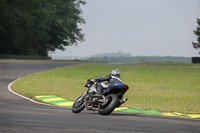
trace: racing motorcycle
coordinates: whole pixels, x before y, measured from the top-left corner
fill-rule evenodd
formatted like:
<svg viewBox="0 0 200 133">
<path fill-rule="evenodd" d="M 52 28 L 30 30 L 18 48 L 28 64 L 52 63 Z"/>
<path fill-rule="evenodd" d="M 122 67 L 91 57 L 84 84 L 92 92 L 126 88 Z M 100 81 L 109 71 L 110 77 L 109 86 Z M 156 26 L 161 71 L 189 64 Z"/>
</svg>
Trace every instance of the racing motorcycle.
<svg viewBox="0 0 200 133">
<path fill-rule="evenodd" d="M 104 87 L 104 82 L 101 82 L 103 89 L 102 95 L 96 95 L 97 91 L 97 82 L 93 82 L 89 80 L 86 83 L 85 87 L 86 87 L 89 89 L 79 97 L 74 103 L 72 107 L 72 112 L 74 113 L 78 113 L 82 111 L 85 107 L 88 110 L 98 111 L 99 114 L 104 115 L 108 115 L 113 112 L 113 110 L 117 107 L 119 107 L 128 100 L 127 98 L 123 98 L 123 96 L 125 93 L 129 88 L 126 84 L 116 84 L 113 86 L 109 88 Z"/>
</svg>

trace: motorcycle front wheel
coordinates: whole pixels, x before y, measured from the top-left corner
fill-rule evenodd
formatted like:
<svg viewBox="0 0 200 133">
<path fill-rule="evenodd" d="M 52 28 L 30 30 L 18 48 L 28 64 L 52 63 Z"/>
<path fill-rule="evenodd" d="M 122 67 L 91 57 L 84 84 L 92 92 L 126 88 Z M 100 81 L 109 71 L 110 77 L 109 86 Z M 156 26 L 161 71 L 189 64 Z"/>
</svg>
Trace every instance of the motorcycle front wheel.
<svg viewBox="0 0 200 133">
<path fill-rule="evenodd" d="M 85 103 L 84 96 L 83 97 L 84 93 L 83 95 L 80 96 L 74 103 L 72 107 L 72 112 L 74 113 L 78 113 L 82 111 L 85 107 Z"/>
<path fill-rule="evenodd" d="M 117 105 L 118 103 L 118 98 L 115 94 L 111 94 L 107 96 L 106 97 L 106 101 L 107 99 L 106 103 L 103 104 L 105 105 L 99 105 L 98 110 L 99 114 L 104 115 L 108 115 L 113 112 L 113 111 Z"/>
</svg>

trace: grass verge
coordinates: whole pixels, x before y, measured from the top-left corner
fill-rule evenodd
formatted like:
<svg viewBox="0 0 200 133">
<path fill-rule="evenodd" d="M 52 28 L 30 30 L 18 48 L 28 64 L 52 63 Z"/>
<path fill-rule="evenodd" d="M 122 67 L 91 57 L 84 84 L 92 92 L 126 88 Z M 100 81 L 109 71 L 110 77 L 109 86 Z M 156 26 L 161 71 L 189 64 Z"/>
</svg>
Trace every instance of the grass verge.
<svg viewBox="0 0 200 133">
<path fill-rule="evenodd" d="M 183 67 L 188 66 L 200 66 L 200 64 L 184 63 L 170 62 L 147 62 L 143 63 L 139 63 L 139 65 L 153 65 L 157 66 L 155 65 L 160 66 L 185 66 Z"/>
<path fill-rule="evenodd" d="M 83 87 L 87 79 L 92 78 L 98 76 L 102 76 L 106 75 L 110 73 L 112 69 L 117 68 L 121 70 L 121 76 L 124 81 L 130 88 L 125 95 L 129 100 L 124 106 L 133 107 L 137 107 L 149 110 L 151 109 L 164 111 L 175 112 L 173 111 L 184 113 L 200 113 L 200 68 L 198 67 L 157 66 L 133 65 L 111 65 L 89 64 L 80 65 L 56 69 L 27 76 L 21 80 L 18 81 L 11 87 L 16 91 L 27 96 L 32 97 L 40 95 L 54 95 L 72 100 L 74 100 L 84 92 L 87 90 Z"/>
</svg>

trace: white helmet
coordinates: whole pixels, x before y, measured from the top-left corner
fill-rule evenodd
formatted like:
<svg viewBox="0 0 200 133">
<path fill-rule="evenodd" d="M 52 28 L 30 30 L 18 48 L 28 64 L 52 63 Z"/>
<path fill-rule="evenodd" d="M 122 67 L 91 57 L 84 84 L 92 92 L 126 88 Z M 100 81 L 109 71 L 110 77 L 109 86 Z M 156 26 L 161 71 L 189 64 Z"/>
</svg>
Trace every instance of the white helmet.
<svg viewBox="0 0 200 133">
<path fill-rule="evenodd" d="M 114 75 L 119 75 L 120 77 L 120 70 L 116 69 L 112 70 L 111 74 Z"/>
</svg>

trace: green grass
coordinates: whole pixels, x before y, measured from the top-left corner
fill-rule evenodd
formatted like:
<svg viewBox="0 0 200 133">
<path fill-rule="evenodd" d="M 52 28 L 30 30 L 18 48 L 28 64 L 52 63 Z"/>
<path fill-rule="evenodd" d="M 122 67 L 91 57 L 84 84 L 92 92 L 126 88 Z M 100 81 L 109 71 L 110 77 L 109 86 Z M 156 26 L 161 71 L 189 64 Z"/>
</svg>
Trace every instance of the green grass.
<svg viewBox="0 0 200 133">
<path fill-rule="evenodd" d="M 130 88 L 125 95 L 129 100 L 123 106 L 133 107 L 137 107 L 145 109 L 152 109 L 157 110 L 174 112 L 175 111 L 183 113 L 200 113 L 200 67 L 192 67 L 160 66 L 131 65 L 110 65 L 88 64 L 83 64 L 85 65 L 80 65 L 63 68 L 55 69 L 48 71 L 30 75 L 16 82 L 13 86 L 14 90 L 31 97 L 38 95 L 56 95 L 60 97 L 66 98 L 70 100 L 74 100 L 84 92 L 87 90 L 83 87 L 88 78 L 92 78 L 98 76 L 103 76 L 109 74 L 111 70 L 117 68 L 121 70 L 121 76 L 123 80 Z"/>
<path fill-rule="evenodd" d="M 200 66 L 200 64 L 184 63 L 170 62 L 145 62 L 143 63 L 139 63 L 139 65 L 154 65 L 167 66 Z"/>
</svg>

